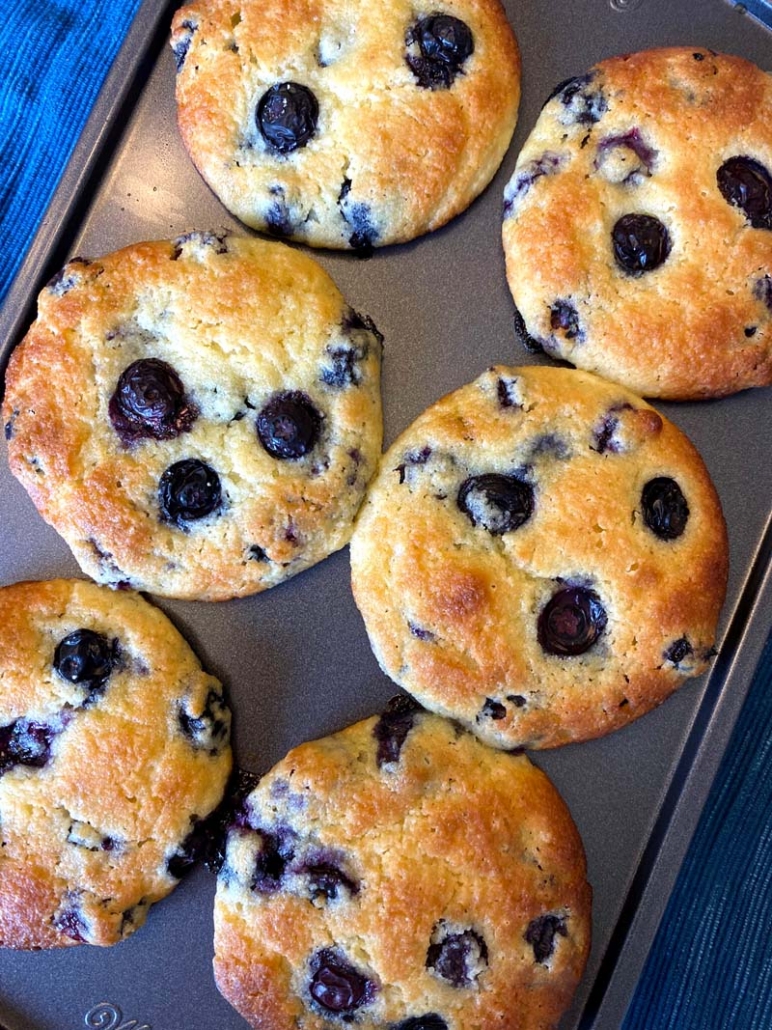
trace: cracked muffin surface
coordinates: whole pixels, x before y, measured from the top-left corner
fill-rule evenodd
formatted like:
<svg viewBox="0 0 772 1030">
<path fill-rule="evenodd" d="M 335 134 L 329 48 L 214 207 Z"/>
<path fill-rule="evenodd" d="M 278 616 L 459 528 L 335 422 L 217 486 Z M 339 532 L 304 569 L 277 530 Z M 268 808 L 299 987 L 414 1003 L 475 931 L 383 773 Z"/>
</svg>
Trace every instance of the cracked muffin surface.
<svg viewBox="0 0 772 1030">
<path fill-rule="evenodd" d="M 457 719 L 493 746 L 543 748 L 602 735 L 631 721 L 658 704 L 689 677 L 705 671 L 713 654 L 718 616 L 727 587 L 728 545 L 720 502 L 702 460 L 686 437 L 648 404 L 624 388 L 580 371 L 533 366 L 493 369 L 429 407 L 388 450 L 360 514 L 351 544 L 352 586 L 376 657 L 386 674 L 430 709 Z"/>
<path fill-rule="evenodd" d="M 21 949 L 54 948 L 77 944 L 113 945 L 141 927 L 152 904 L 169 894 L 196 856 L 196 830 L 221 800 L 231 767 L 230 714 L 218 680 L 204 672 L 192 651 L 166 617 L 137 594 L 113 591 L 81 580 L 17 583 L 0 589 L 0 670 L 0 946 Z"/>
<path fill-rule="evenodd" d="M 171 40 L 177 64 L 176 97 L 181 137 L 202 177 L 231 212 L 251 227 L 316 246 L 369 251 L 374 247 L 408 240 L 437 228 L 465 209 L 488 184 L 503 158 L 514 131 L 520 90 L 520 62 L 516 41 L 499 0 L 446 0 L 441 4 L 403 0 L 304 0 L 301 4 L 279 0 L 195 0 L 175 12 Z"/>
<path fill-rule="evenodd" d="M 353 520 L 381 450 L 380 365 L 382 338 L 370 319 L 349 307 L 328 275 L 312 259 L 284 245 L 220 233 L 192 232 L 173 241 L 144 242 L 95 260 L 73 259 L 40 293 L 37 319 L 9 362 L 3 413 L 11 467 L 46 520 L 64 537 L 84 571 L 99 582 L 182 598 L 216 600 L 263 591 L 313 564 L 348 543 Z"/>
<path fill-rule="evenodd" d="M 772 383 L 772 77 L 744 59 L 699 48 L 678 47 L 647 51 L 608 59 L 556 88 L 524 145 L 504 195 L 503 239 L 508 279 L 526 345 L 628 386 L 643 396 L 683 399 L 709 398 Z"/>
<path fill-rule="evenodd" d="M 523 757 L 491 750 L 456 724 L 424 711 L 407 696 L 391 700 L 384 713 L 290 751 L 247 798 L 230 827 L 215 903 L 215 973 L 219 989 L 252 1026 L 266 1030 L 288 1030 L 301 1024 L 311 1030 L 345 1025 L 396 1030 L 465 1030 L 469 1027 L 544 1030 L 553 1027 L 569 1003 L 589 951 L 591 895 L 580 838 L 563 801 L 545 775 Z"/>
</svg>

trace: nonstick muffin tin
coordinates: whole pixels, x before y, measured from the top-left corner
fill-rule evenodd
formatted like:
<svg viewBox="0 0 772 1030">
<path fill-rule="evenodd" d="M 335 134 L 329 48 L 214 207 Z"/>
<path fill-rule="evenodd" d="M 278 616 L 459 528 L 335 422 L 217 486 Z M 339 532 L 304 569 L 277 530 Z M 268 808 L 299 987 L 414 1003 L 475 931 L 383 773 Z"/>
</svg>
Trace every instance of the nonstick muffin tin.
<svg viewBox="0 0 772 1030">
<path fill-rule="evenodd" d="M 618 1028 L 769 629 L 772 468 L 766 459 L 772 396 L 768 388 L 705 403 L 657 404 L 697 444 L 718 487 L 730 531 L 731 567 L 728 596 L 721 623 L 721 648 L 710 675 L 689 683 L 655 712 L 610 737 L 531 756 L 547 772 L 569 805 L 585 843 L 594 898 L 594 944 L 586 974 L 561 1028 Z M 367 260 L 325 251 L 314 252 L 355 308 L 371 316 L 385 337 L 383 392 L 387 445 L 430 403 L 494 365 L 544 361 L 525 352 L 516 337 L 500 239 L 502 195 L 522 143 L 554 86 L 611 54 L 657 46 L 687 44 L 735 53 L 768 67 L 771 37 L 761 23 L 724 0 L 704 0 L 697 15 L 692 0 L 578 0 L 569 7 L 557 0 L 521 4 L 505 3 L 523 59 L 523 93 L 516 135 L 499 173 L 483 196 L 444 229 L 410 244 L 383 249 Z M 96 256 L 140 239 L 171 238 L 189 230 L 225 227 L 244 233 L 195 173 L 178 137 L 174 104 L 174 61 L 167 39 L 174 4 L 145 0 L 49 211 L 0 316 L 3 362 L 33 316 L 36 292 L 70 255 Z M 286 584 L 256 597 L 217 604 L 165 601 L 160 604 L 210 669 L 226 683 L 235 712 L 235 747 L 240 764 L 261 774 L 300 741 L 326 734 L 378 711 L 395 690 L 373 659 L 350 589 L 346 549 Z M 211 974 L 213 877 L 200 868 L 154 911 L 142 931 L 113 949 L 77 948 L 58 953 L 0 953 L 0 1020 L 12 1030 L 57 1030 L 86 1026 L 240 1030 L 244 1022 L 217 994 Z M 3 460 L 0 464 L 0 583 L 80 573 L 65 544 L 44 524 Z"/>
</svg>

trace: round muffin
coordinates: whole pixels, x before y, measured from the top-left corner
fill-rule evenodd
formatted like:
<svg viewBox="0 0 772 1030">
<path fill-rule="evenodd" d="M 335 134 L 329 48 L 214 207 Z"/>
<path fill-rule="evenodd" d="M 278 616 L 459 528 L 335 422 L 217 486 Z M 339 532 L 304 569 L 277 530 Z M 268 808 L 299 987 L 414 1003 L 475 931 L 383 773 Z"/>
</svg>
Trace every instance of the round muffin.
<svg viewBox="0 0 772 1030">
<path fill-rule="evenodd" d="M 545 748 L 599 736 L 634 719 L 661 702 L 687 678 L 704 671 L 714 652 L 715 630 L 727 580 L 727 538 L 719 500 L 699 455 L 679 430 L 629 391 L 585 373 L 555 367 L 495 368 L 430 407 L 393 443 L 364 505 L 351 543 L 352 587 L 376 656 L 385 672 L 430 709 L 457 719 L 492 746 Z"/>
<path fill-rule="evenodd" d="M 139 596 L 129 592 L 116 593 L 85 581 L 26 582 L 0 589 L 2 687 L 0 703 L 0 946 L 24 949 L 54 948 L 77 944 L 111 945 L 130 935 L 144 923 L 149 907 L 169 893 L 195 858 L 200 823 L 219 804 L 231 768 L 230 717 L 218 680 L 203 672 L 194 654 L 166 617 Z"/>
<path fill-rule="evenodd" d="M 506 152 L 514 130 L 519 99 L 520 66 L 517 45 L 499 0 L 445 0 L 439 5 L 422 0 L 302 0 L 195 0 L 175 13 L 171 41 L 177 64 L 176 96 L 181 137 L 202 177 L 231 212 L 252 227 L 317 246 L 370 251 L 373 247 L 409 240 L 438 227 L 466 208 L 489 183 Z"/>
<path fill-rule="evenodd" d="M 503 234 L 508 279 L 527 344 L 652 397 L 700 400 L 772 382 L 772 77 L 745 60 L 698 48 L 672 48 L 627 55 L 600 62 L 587 74 L 560 84 L 545 106 L 520 155 L 505 194 Z"/>
<path fill-rule="evenodd" d="M 534 1030 L 553 1026 L 567 1006 L 583 971 L 589 946 L 591 896 L 581 841 L 566 807 L 546 776 L 523 757 L 490 750 L 457 725 L 421 710 L 412 699 L 402 696 L 392 700 L 383 716 L 365 720 L 334 735 L 293 749 L 247 798 L 230 831 L 215 902 L 215 973 L 219 989 L 252 1026 L 262 1030 L 321 1029 L 340 1025 L 397 1030 Z"/>
<path fill-rule="evenodd" d="M 9 362 L 3 416 L 11 466 L 44 517 L 67 541 L 84 571 L 98 581 L 174 597 L 216 600 L 256 592 L 282 581 L 344 546 L 381 449 L 380 367 L 381 337 L 370 320 L 350 309 L 327 274 L 310 258 L 280 244 L 196 231 L 171 242 L 140 243 L 95 261 L 73 259 L 40 294 L 38 318 Z"/>
</svg>

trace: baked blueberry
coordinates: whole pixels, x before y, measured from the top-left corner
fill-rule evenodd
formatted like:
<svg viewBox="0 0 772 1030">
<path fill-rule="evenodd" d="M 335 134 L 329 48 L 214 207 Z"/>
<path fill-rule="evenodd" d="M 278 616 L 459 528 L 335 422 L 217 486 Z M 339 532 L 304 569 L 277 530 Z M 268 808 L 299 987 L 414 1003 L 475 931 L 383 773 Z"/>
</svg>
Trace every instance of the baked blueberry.
<svg viewBox="0 0 772 1030">
<path fill-rule="evenodd" d="M 689 506 L 678 483 L 670 477 L 656 477 L 646 483 L 642 491 L 641 502 L 645 524 L 661 539 L 670 541 L 683 535 L 689 516 Z"/>
<path fill-rule="evenodd" d="M 172 47 L 175 60 L 176 71 L 179 72 L 183 66 L 189 49 L 191 44 L 192 37 L 198 27 L 192 20 L 187 19 L 182 21 L 181 27 L 184 31 L 175 41 Z"/>
<path fill-rule="evenodd" d="M 717 173 L 717 184 L 722 195 L 729 204 L 742 210 L 749 224 L 754 228 L 772 230 L 772 176 L 767 168 L 759 161 L 748 156 L 737 156 L 729 159 L 720 166 Z"/>
<path fill-rule="evenodd" d="M 465 22 L 452 16 L 438 13 L 418 20 L 408 31 L 406 41 L 408 47 L 407 62 L 422 87 L 433 89 L 449 88 L 462 70 L 464 64 L 474 51 L 474 41 L 471 31 Z M 415 45 L 419 50 L 415 54 Z"/>
<path fill-rule="evenodd" d="M 371 210 L 368 204 L 360 201 L 350 201 L 349 196 L 351 191 L 352 183 L 347 177 L 343 182 L 338 198 L 338 202 L 343 218 L 352 230 L 349 240 L 349 245 L 362 257 L 370 256 L 379 236 L 378 230 L 373 220 Z"/>
<path fill-rule="evenodd" d="M 182 879 L 203 855 L 208 843 L 208 835 L 205 821 L 198 819 L 195 815 L 191 817 L 192 829 L 176 850 L 167 859 L 166 864 L 167 872 L 175 879 Z"/>
<path fill-rule="evenodd" d="M 41 768 L 47 764 L 51 756 L 51 745 L 60 728 L 55 726 L 21 718 L 0 728 L 0 776 L 16 765 L 21 765 L 34 768 Z"/>
<path fill-rule="evenodd" d="M 117 640 L 109 641 L 104 635 L 82 627 L 63 638 L 56 646 L 53 665 L 58 675 L 72 683 L 83 685 L 88 692 L 90 700 L 102 692 L 116 662 L 117 650 Z"/>
<path fill-rule="evenodd" d="M 527 330 L 525 321 L 519 309 L 515 308 L 514 313 L 514 325 L 515 333 L 527 352 L 532 354 L 539 353 L 543 353 L 544 349 L 543 342 L 530 335 Z"/>
<path fill-rule="evenodd" d="M 359 887 L 351 878 L 347 876 L 339 866 L 331 861 L 320 860 L 310 863 L 305 863 L 303 871 L 307 874 L 309 891 L 313 898 L 323 897 L 329 900 L 337 900 L 339 896 L 352 895 L 358 893 Z"/>
<path fill-rule="evenodd" d="M 481 712 L 482 716 L 490 718 L 497 721 L 506 717 L 506 706 L 500 702 L 491 698 L 487 698 Z"/>
<path fill-rule="evenodd" d="M 771 315 L 772 313 L 772 275 L 767 274 L 756 280 L 753 290 L 754 297 L 764 303 Z"/>
<path fill-rule="evenodd" d="M 539 614 L 537 632 L 539 643 L 546 653 L 558 656 L 574 656 L 587 652 L 597 641 L 607 625 L 607 614 L 598 594 L 585 587 L 575 586 L 562 589 L 555 593 Z"/>
<path fill-rule="evenodd" d="M 306 394 L 298 391 L 284 391 L 273 395 L 259 412 L 256 423 L 257 435 L 264 449 L 273 457 L 282 460 L 297 460 L 312 451 L 319 439 L 322 422 L 322 415 Z"/>
<path fill-rule="evenodd" d="M 398 761 L 401 749 L 407 736 L 414 724 L 416 714 L 421 711 L 421 706 L 412 698 L 407 695 L 396 695 L 390 699 L 384 711 L 374 726 L 373 734 L 378 743 L 376 760 L 379 767 Z"/>
<path fill-rule="evenodd" d="M 665 225 L 654 216 L 636 213 L 623 215 L 615 224 L 611 234 L 614 257 L 619 267 L 631 274 L 639 274 L 652 271 L 661 265 L 669 256 L 671 249 L 670 235 Z"/>
<path fill-rule="evenodd" d="M 256 831 L 261 841 L 261 848 L 256 857 L 251 883 L 251 889 L 258 893 L 272 893 L 280 889 L 286 868 L 294 856 L 294 833 L 283 826 L 273 831 L 261 830 Z"/>
<path fill-rule="evenodd" d="M 558 153 L 547 151 L 539 158 L 530 162 L 520 169 L 505 188 L 504 199 L 504 219 L 512 214 L 520 200 L 529 192 L 535 181 L 544 176 L 554 174 L 559 171 L 565 159 Z"/>
<path fill-rule="evenodd" d="M 448 933 L 442 921 L 435 929 L 426 957 L 426 966 L 437 976 L 458 988 L 471 986 L 486 966 L 488 953 L 486 944 L 482 937 L 472 929 Z"/>
<path fill-rule="evenodd" d="M 692 645 L 686 637 L 682 637 L 675 641 L 665 650 L 664 655 L 665 659 L 677 665 L 689 657 L 694 653 Z"/>
<path fill-rule="evenodd" d="M 87 943 L 88 937 L 88 928 L 81 912 L 73 903 L 73 907 L 68 907 L 56 914 L 52 921 L 55 929 L 78 943 Z"/>
<path fill-rule="evenodd" d="M 564 917 L 552 913 L 548 913 L 531 921 L 524 935 L 525 939 L 533 948 L 535 962 L 544 963 L 554 952 L 556 935 L 567 937 L 566 921 Z"/>
<path fill-rule="evenodd" d="M 230 738 L 230 712 L 220 692 L 212 690 L 208 693 L 203 709 L 198 716 L 191 715 L 184 700 L 179 709 L 178 718 L 181 729 L 195 747 L 203 748 L 213 755 L 218 754 L 227 746 Z"/>
<path fill-rule="evenodd" d="M 473 524 L 483 528 L 493 535 L 501 535 L 518 529 L 532 516 L 534 505 L 534 490 L 530 484 L 515 476 L 496 473 L 487 473 L 467 478 L 462 484 L 457 495 L 457 505 Z"/>
<path fill-rule="evenodd" d="M 263 94 L 258 103 L 256 113 L 256 121 L 258 129 L 269 147 L 279 154 L 288 154 L 307 145 L 316 133 L 319 114 L 319 106 L 315 95 L 307 86 L 291 81 L 274 84 Z"/>
<path fill-rule="evenodd" d="M 197 416 L 197 410 L 187 399 L 182 381 L 171 365 L 159 359 L 151 358 L 136 361 L 127 367 L 121 375 L 109 403 L 109 417 L 114 428 L 126 444 L 144 437 L 160 440 L 171 439 L 190 429 Z"/>
<path fill-rule="evenodd" d="M 424 1015 L 409 1018 L 395 1025 L 391 1030 L 448 1030 L 448 1026 L 446 1022 L 442 1017 L 435 1013 L 429 1013 Z"/>
<path fill-rule="evenodd" d="M 560 330 L 567 339 L 583 339 L 584 333 L 580 326 L 578 313 L 575 305 L 570 301 L 561 299 L 556 301 L 550 308 L 550 325 L 554 331 Z"/>
<path fill-rule="evenodd" d="M 309 992 L 314 1001 L 324 1009 L 335 1014 L 345 1016 L 355 1013 L 358 1009 L 372 1001 L 375 994 L 375 984 L 333 949 L 327 948 L 317 953 L 312 960 L 311 965 L 312 976 L 309 985 Z"/>
<path fill-rule="evenodd" d="M 646 177 L 651 176 L 658 152 L 650 147 L 643 139 L 639 129 L 635 127 L 626 133 L 608 136 L 599 141 L 594 166 L 595 170 L 601 172 L 609 181 L 633 185 L 637 185 Z"/>
<path fill-rule="evenodd" d="M 219 475 L 207 464 L 197 459 L 184 459 L 169 466 L 160 478 L 158 493 L 160 510 L 164 520 L 184 529 L 188 522 L 203 519 L 220 508 L 222 496 Z"/>
<path fill-rule="evenodd" d="M 600 88 L 591 88 L 595 77 L 594 73 L 567 79 L 558 85 L 547 100 L 558 98 L 563 108 L 559 116 L 560 123 L 568 125 L 577 124 L 590 127 L 597 123 L 608 108 L 607 100 Z"/>
</svg>

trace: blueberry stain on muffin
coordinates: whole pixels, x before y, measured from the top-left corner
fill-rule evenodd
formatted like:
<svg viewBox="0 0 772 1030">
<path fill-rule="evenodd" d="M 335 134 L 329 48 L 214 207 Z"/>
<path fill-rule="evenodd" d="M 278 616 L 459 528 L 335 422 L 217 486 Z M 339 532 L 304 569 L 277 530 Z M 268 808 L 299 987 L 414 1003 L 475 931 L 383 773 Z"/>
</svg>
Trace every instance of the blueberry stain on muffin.
<svg viewBox="0 0 772 1030">
<path fill-rule="evenodd" d="M 350 196 L 353 182 L 348 178 L 344 178 L 338 197 L 338 204 L 343 218 L 352 231 L 348 241 L 350 246 L 362 257 L 370 256 L 378 240 L 379 232 L 373 220 L 369 205 L 361 201 L 351 201 Z"/>
<path fill-rule="evenodd" d="M 568 936 L 565 916 L 548 913 L 535 919 L 530 922 L 524 935 L 525 941 L 533 947 L 534 959 L 537 963 L 544 964 L 553 955 L 555 948 L 555 938 L 559 935 L 564 937 Z"/>
<path fill-rule="evenodd" d="M 547 102 L 557 99 L 562 107 L 558 117 L 561 123 L 567 125 L 578 125 L 591 127 L 597 123 L 608 109 L 608 102 L 601 88 L 593 86 L 595 73 L 571 78 L 560 83 L 549 96 Z"/>
<path fill-rule="evenodd" d="M 557 591 L 550 599 L 539 614 L 537 628 L 538 641 L 544 651 L 549 654 L 561 657 L 576 656 L 587 652 L 594 646 L 605 630 L 607 622 L 607 613 L 599 596 L 594 590 L 580 586 L 570 586 Z"/>
<path fill-rule="evenodd" d="M 282 888 L 285 873 L 295 854 L 295 834 L 288 827 L 280 827 L 272 830 L 257 829 L 257 834 L 260 840 L 260 849 L 256 857 L 250 885 L 252 890 L 258 893 L 274 893 Z"/>
<path fill-rule="evenodd" d="M 754 228 L 772 230 L 772 176 L 766 166 L 754 158 L 744 155 L 730 158 L 721 165 L 717 173 L 717 184 L 722 195 L 729 204 L 740 209 L 743 213 L 749 225 Z"/>
<path fill-rule="evenodd" d="M 765 304 L 766 307 L 772 316 L 772 275 L 767 274 L 756 280 L 753 289 L 753 293 L 755 298 Z"/>
<path fill-rule="evenodd" d="M 441 1016 L 436 1013 L 429 1013 L 419 1016 L 410 1017 L 393 1026 L 390 1030 L 448 1030 L 448 1024 Z"/>
<path fill-rule="evenodd" d="M 659 267 L 668 259 L 672 246 L 670 235 L 666 226 L 654 216 L 640 213 L 630 213 L 617 220 L 611 232 L 612 247 L 615 260 L 618 266 L 628 274 L 639 275 L 653 271 Z"/>
<path fill-rule="evenodd" d="M 576 306 L 572 301 L 565 299 L 557 299 L 550 309 L 550 324 L 552 331 L 561 332 L 566 339 L 571 340 L 575 339 L 580 343 L 585 337 L 585 333 L 580 323 L 578 312 Z"/>
<path fill-rule="evenodd" d="M 178 72 L 182 69 L 190 47 L 193 35 L 196 31 L 198 27 L 195 23 L 188 19 L 181 22 L 181 28 L 184 30 L 174 42 L 172 46 L 175 61 L 176 71 Z"/>
<path fill-rule="evenodd" d="M 187 398 L 183 383 L 173 367 L 161 359 L 149 358 L 135 361 L 122 372 L 114 392 L 109 400 L 109 415 L 112 425 L 125 445 L 129 445 L 143 438 L 162 440 L 172 439 L 184 432 L 190 431 L 198 415 L 197 409 Z"/>
<path fill-rule="evenodd" d="M 377 742 L 376 762 L 379 767 L 398 762 L 401 750 L 408 735 L 414 725 L 417 714 L 422 710 L 420 705 L 412 698 L 406 695 L 397 695 L 389 700 L 384 711 L 373 728 L 373 735 Z"/>
<path fill-rule="evenodd" d="M 637 186 L 646 178 L 652 175 L 658 154 L 657 150 L 646 143 L 639 128 L 635 127 L 627 132 L 603 137 L 598 143 L 594 169 L 610 181 L 624 185 Z"/>
<path fill-rule="evenodd" d="M 258 130 L 269 148 L 277 154 L 286 155 L 306 146 L 316 134 L 319 115 L 319 105 L 315 94 L 305 85 L 291 81 L 275 83 L 261 97 L 256 108 L 256 122 Z"/>
<path fill-rule="evenodd" d="M 458 75 L 463 73 L 465 64 L 474 52 L 474 39 L 471 31 L 466 23 L 451 15 L 437 13 L 420 19 L 409 28 L 406 37 L 407 53 L 406 60 L 420 87 L 434 90 L 450 88 Z"/>
<path fill-rule="evenodd" d="M 458 492 L 457 501 L 458 508 L 467 516 L 474 526 L 483 528 L 495 536 L 515 531 L 529 520 L 534 510 L 534 487 L 518 476 L 496 473 L 486 473 L 467 478 L 462 484 Z"/>
<path fill-rule="evenodd" d="M 504 219 L 513 214 L 519 203 L 527 194 L 536 181 L 545 176 L 556 174 L 561 168 L 565 159 L 558 153 L 547 151 L 541 157 L 533 160 L 524 166 L 510 182 L 505 189 L 504 198 Z"/>
<path fill-rule="evenodd" d="M 309 893 L 312 899 L 317 900 L 322 898 L 328 901 L 335 901 L 356 895 L 359 890 L 359 884 L 345 873 L 333 860 L 318 857 L 307 861 L 301 866 L 300 872 L 306 875 Z"/>
<path fill-rule="evenodd" d="M 686 527 L 690 513 L 687 501 L 678 483 L 670 477 L 656 477 L 647 482 L 643 488 L 641 496 L 641 502 L 644 520 L 646 524 L 656 536 L 663 540 L 674 540 L 682 535 Z"/>
<path fill-rule="evenodd" d="M 280 460 L 298 460 L 314 450 L 320 436 L 323 416 L 306 394 L 299 391 L 283 391 L 273 395 L 259 412 L 256 422 L 257 436 L 264 449 L 273 457 Z"/>
<path fill-rule="evenodd" d="M 230 737 L 230 711 L 220 692 L 211 689 L 199 714 L 193 715 L 189 709 L 189 699 L 185 699 L 181 704 L 178 711 L 178 722 L 183 733 L 196 748 L 200 748 L 214 755 L 220 754 L 228 744 Z"/>
<path fill-rule="evenodd" d="M 320 378 L 325 385 L 339 389 L 359 385 L 362 380 L 361 363 L 366 359 L 369 349 L 366 342 L 361 345 L 341 345 L 331 346 L 326 349 L 330 361 L 322 367 Z"/>
<path fill-rule="evenodd" d="M 314 1002 L 328 1013 L 344 1017 L 351 1017 L 361 1008 L 372 1002 L 377 992 L 377 987 L 374 981 L 358 969 L 337 949 L 325 948 L 316 953 L 311 959 L 310 968 L 309 993 Z"/>
<path fill-rule="evenodd" d="M 0 776 L 17 766 L 23 766 L 31 768 L 43 768 L 50 761 L 53 741 L 63 726 L 20 718 L 0 728 Z"/>
<path fill-rule="evenodd" d="M 694 650 L 689 640 L 685 637 L 681 637 L 670 645 L 664 652 L 664 658 L 673 665 L 678 666 L 688 658 L 694 654 Z"/>
</svg>

